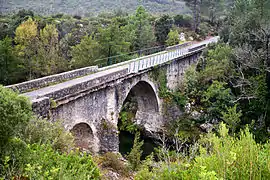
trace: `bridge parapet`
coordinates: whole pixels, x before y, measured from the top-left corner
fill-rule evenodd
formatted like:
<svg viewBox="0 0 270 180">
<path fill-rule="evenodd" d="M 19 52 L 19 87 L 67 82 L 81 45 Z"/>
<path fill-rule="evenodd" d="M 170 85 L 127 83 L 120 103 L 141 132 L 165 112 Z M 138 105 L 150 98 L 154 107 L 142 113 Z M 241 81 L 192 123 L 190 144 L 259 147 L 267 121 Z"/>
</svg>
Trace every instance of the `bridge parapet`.
<svg viewBox="0 0 270 180">
<path fill-rule="evenodd" d="M 31 91 L 42 88 L 46 86 L 47 86 L 59 83 L 66 81 L 83 76 L 99 71 L 97 66 L 89 66 L 91 67 L 87 67 L 74 70 L 62 73 L 44 77 L 17 84 L 11 85 L 6 87 L 16 91 L 20 91 L 18 92 L 23 93 L 30 91 Z"/>
</svg>

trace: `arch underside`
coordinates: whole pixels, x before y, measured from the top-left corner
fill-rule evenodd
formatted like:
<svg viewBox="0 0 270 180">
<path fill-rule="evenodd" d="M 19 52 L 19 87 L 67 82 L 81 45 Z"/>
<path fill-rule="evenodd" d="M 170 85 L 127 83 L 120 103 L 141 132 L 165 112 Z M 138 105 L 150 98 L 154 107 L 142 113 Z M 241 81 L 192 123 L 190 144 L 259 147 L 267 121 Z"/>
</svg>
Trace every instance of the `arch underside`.
<svg viewBox="0 0 270 180">
<path fill-rule="evenodd" d="M 128 96 L 131 95 L 135 97 L 137 101 L 138 105 L 138 111 L 140 112 L 157 113 L 159 109 L 157 98 L 156 94 L 151 85 L 145 81 L 140 81 L 131 89 L 128 95 Z"/>
<path fill-rule="evenodd" d="M 79 123 L 75 125 L 70 131 L 73 135 L 75 140 L 75 145 L 80 148 L 82 149 L 89 150 L 91 149 L 93 140 L 93 132 L 90 126 L 86 123 Z"/>
<path fill-rule="evenodd" d="M 161 117 L 159 111 L 159 107 L 158 98 L 156 93 L 153 88 L 148 82 L 144 81 L 139 81 L 136 85 L 132 87 L 126 99 L 130 98 L 130 96 L 132 96 L 136 99 L 137 103 L 137 110 L 135 116 L 135 123 L 143 127 L 144 127 L 145 131 L 157 131 L 157 128 L 161 127 L 161 122 L 162 124 Z"/>
</svg>

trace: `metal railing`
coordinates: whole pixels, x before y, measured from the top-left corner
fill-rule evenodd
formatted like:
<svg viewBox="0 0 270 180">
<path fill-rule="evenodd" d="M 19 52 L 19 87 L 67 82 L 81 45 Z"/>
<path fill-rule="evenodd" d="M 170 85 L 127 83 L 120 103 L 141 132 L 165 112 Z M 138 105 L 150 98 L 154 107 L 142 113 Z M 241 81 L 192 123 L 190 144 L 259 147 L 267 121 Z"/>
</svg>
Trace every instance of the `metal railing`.
<svg viewBox="0 0 270 180">
<path fill-rule="evenodd" d="M 164 46 L 158 46 L 144 49 L 131 52 L 124 54 L 117 55 L 108 57 L 102 58 L 95 60 L 95 64 L 97 64 L 99 68 L 100 68 L 108 66 L 119 63 L 130 60 L 141 57 L 156 53 L 161 52 L 165 50 L 166 50 L 167 46 L 163 45 Z"/>
<path fill-rule="evenodd" d="M 132 62 L 129 64 L 128 69 L 129 73 L 136 73 L 139 71 L 165 63 L 178 57 L 184 56 L 183 55 L 188 53 L 188 49 L 186 48 L 177 49 L 173 51 L 166 51 L 162 54 L 160 54 L 150 57 L 136 61 Z"/>
<path fill-rule="evenodd" d="M 128 72 L 131 73 L 136 73 L 142 70 L 147 69 L 154 66 L 162 64 L 185 55 L 199 50 L 205 48 L 208 44 L 212 43 L 216 43 L 218 41 L 219 37 L 216 37 L 209 40 L 205 41 L 205 43 L 199 43 L 194 45 L 190 45 L 190 44 L 186 46 L 187 45 L 181 46 L 181 45 L 173 47 L 168 49 L 170 51 L 164 51 L 164 53 L 155 55 L 156 56 L 149 57 L 145 57 L 147 58 L 136 61 L 132 62 L 128 65 Z"/>
</svg>

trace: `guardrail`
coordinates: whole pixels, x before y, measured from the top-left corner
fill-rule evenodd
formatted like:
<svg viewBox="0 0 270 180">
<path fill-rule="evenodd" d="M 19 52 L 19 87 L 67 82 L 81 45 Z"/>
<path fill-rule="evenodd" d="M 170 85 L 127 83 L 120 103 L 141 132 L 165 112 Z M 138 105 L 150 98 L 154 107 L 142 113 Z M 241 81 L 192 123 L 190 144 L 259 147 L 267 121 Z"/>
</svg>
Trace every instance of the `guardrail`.
<svg viewBox="0 0 270 180">
<path fill-rule="evenodd" d="M 168 51 L 175 50 L 180 48 L 184 48 L 191 45 L 193 43 L 191 42 L 184 42 L 186 43 L 179 44 L 172 46 L 170 46 L 166 47 L 166 51 Z"/>
<path fill-rule="evenodd" d="M 209 40 L 208 40 L 204 43 L 195 44 L 190 46 L 190 43 L 179 45 L 174 46 L 166 48 L 167 51 L 165 51 L 163 52 L 165 53 L 156 55 L 157 56 L 150 57 L 136 61 L 130 63 L 128 67 L 128 72 L 131 73 L 136 73 L 142 70 L 147 69 L 151 67 L 165 63 L 176 58 L 178 58 L 187 54 L 190 53 L 206 48 L 207 45 L 211 43 L 217 43 L 219 38 L 220 37 L 215 37 Z"/>
<path fill-rule="evenodd" d="M 168 51 L 163 54 L 158 55 L 144 59 L 138 61 L 132 62 L 129 65 L 128 69 L 129 73 L 137 73 L 137 72 L 148 68 L 153 67 L 157 65 L 165 63 L 178 57 L 180 57 L 188 53 L 188 49 L 186 48 L 182 49 L 177 49 L 173 51 Z"/>
</svg>

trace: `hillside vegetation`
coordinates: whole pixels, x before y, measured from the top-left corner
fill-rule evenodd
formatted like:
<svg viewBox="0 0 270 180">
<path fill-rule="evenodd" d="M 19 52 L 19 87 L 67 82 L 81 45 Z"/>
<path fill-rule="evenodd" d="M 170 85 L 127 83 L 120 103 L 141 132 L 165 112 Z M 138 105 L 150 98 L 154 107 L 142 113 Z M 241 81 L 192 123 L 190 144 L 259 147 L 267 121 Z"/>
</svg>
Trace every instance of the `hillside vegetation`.
<svg viewBox="0 0 270 180">
<path fill-rule="evenodd" d="M 118 9 L 125 11 L 130 12 L 134 11 L 139 5 L 143 5 L 146 9 L 152 13 L 160 14 L 163 13 L 172 13 L 176 14 L 189 12 L 189 9 L 185 5 L 184 1 L 166 0 L 141 0 L 143 1 L 135 0 L 90 0 L 92 1 L 86 0 L 50 0 L 46 1 L 40 0 L 1 0 L 0 12 L 6 13 L 15 12 L 22 9 L 29 9 L 37 13 L 45 15 L 62 13 L 66 14 L 79 15 L 83 16 L 95 15 L 102 12 L 112 12 Z"/>
<path fill-rule="evenodd" d="M 144 145 L 148 143 L 143 136 L 143 129 L 134 123 L 138 106 L 136 95 L 126 99 L 120 113 L 116 111 L 111 114 L 119 114 L 118 132 L 124 131 L 130 133 L 134 138 L 128 153 L 118 154 L 111 152 L 99 155 L 91 153 L 91 146 L 87 150 L 76 146 L 76 133 L 66 131 L 62 125 L 62 121 L 50 122 L 34 116 L 28 99 L 0 85 L 0 180 L 13 179 L 35 180 L 40 179 L 79 179 L 86 180 L 91 179 L 180 180 L 184 179 L 215 180 L 247 180 L 270 180 L 270 38 L 270 0 L 238 0 L 230 5 L 231 1 L 215 0 L 185 0 L 192 11 L 191 15 L 152 15 L 141 5 L 131 14 L 117 12 L 89 17 L 74 16 L 61 14 L 44 16 L 25 9 L 13 14 L 0 16 L 0 84 L 6 85 L 91 65 L 106 66 L 144 55 L 151 54 L 167 46 L 175 45 L 184 42 L 179 39 L 179 34 L 184 32 L 187 40 L 193 39 L 199 41 L 207 37 L 219 34 L 221 42 L 209 46 L 202 54 L 197 63 L 189 67 L 180 80 L 179 86 L 173 91 L 167 88 L 166 69 L 154 68 L 149 77 L 157 85 L 158 95 L 162 102 L 162 114 L 166 119 L 163 133 L 157 136 L 157 146 L 150 156 L 144 157 Z M 111 128 L 105 124 L 101 124 L 104 129 Z M 177 115 L 177 110 L 181 111 L 181 116 Z M 51 98 L 52 108 L 55 101 Z"/>
</svg>

